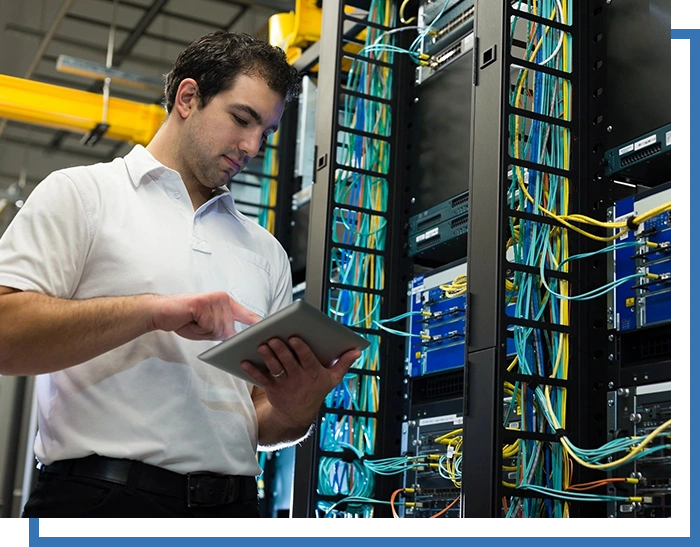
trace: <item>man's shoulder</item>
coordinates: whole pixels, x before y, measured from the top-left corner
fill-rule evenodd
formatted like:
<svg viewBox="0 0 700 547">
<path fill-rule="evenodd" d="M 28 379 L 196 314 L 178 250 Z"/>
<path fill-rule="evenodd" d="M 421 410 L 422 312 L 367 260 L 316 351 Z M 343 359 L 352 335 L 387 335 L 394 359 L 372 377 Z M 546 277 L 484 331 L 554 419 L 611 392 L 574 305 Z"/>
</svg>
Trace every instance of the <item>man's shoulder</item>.
<svg viewBox="0 0 700 547">
<path fill-rule="evenodd" d="M 72 166 L 55 171 L 39 184 L 51 194 L 55 192 L 62 193 L 72 187 L 79 193 L 84 203 L 95 203 L 112 202 L 122 192 L 118 189 L 129 182 L 128 173 L 124 165 L 123 158 L 117 158 L 109 163 L 99 163 L 83 166 Z"/>
<path fill-rule="evenodd" d="M 104 184 L 116 180 L 120 180 L 123 175 L 128 175 L 123 158 L 119 157 L 109 162 L 103 162 L 82 166 L 74 166 L 61 169 L 54 172 L 55 174 L 62 175 L 70 179 L 77 184 Z"/>
</svg>

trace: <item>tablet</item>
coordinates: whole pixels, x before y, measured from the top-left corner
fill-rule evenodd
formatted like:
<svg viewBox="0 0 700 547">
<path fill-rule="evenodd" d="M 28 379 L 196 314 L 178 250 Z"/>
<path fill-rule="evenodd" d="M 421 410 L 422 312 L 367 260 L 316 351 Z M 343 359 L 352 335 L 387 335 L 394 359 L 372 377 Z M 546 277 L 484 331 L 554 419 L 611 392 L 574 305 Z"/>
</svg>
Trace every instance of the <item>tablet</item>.
<svg viewBox="0 0 700 547">
<path fill-rule="evenodd" d="M 273 338 L 279 338 L 286 342 L 293 336 L 301 338 L 311 349 L 322 364 L 327 367 L 347 351 L 355 349 L 362 350 L 369 346 L 368 341 L 347 327 L 335 321 L 306 302 L 298 300 L 287 307 L 269 316 L 214 347 L 199 355 L 199 359 L 231 374 L 257 385 L 240 367 L 240 361 L 247 360 L 263 371 L 267 370 L 263 360 L 258 351 L 259 346 Z"/>
</svg>

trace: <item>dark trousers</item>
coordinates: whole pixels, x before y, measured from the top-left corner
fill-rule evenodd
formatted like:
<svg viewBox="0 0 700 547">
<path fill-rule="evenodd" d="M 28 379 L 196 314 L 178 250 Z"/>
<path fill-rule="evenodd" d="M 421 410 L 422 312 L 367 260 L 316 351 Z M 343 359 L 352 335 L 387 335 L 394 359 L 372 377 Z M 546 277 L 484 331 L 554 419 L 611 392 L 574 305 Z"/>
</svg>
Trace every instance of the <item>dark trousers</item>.
<svg viewBox="0 0 700 547">
<path fill-rule="evenodd" d="M 257 500 L 247 500 L 207 507 L 188 507 L 186 499 L 144 491 L 138 487 L 138 477 L 131 473 L 126 484 L 117 484 L 99 479 L 42 471 L 25 507 L 22 516 L 27 518 L 48 517 L 196 517 L 210 518 L 225 517 L 231 518 L 260 517 Z"/>
</svg>

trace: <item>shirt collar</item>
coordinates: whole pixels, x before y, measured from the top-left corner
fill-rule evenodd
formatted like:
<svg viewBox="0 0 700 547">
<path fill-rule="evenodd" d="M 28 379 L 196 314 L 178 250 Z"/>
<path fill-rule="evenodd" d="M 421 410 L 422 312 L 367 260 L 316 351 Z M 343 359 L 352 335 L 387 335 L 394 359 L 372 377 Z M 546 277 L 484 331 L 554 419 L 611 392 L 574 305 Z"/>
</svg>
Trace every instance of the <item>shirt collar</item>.
<svg viewBox="0 0 700 547">
<path fill-rule="evenodd" d="M 124 158 L 128 172 L 134 187 L 138 187 L 145 181 L 158 179 L 165 171 L 176 173 L 174 170 L 170 169 L 155 159 L 149 151 L 141 145 L 136 145 Z"/>
<path fill-rule="evenodd" d="M 212 197 L 210 201 L 214 200 L 218 198 L 226 208 L 232 215 L 238 217 L 242 215 L 237 211 L 233 197 L 230 191 L 227 187 L 217 187 L 212 193 Z"/>
<path fill-rule="evenodd" d="M 154 158 L 146 148 L 141 145 L 136 145 L 124 158 L 125 163 L 132 183 L 134 187 L 138 187 L 144 182 L 151 180 L 157 180 L 166 172 L 176 173 L 179 178 L 179 173 L 167 167 Z M 237 211 L 233 197 L 229 189 L 225 187 L 219 187 L 214 190 L 210 201 L 218 198 L 230 213 L 237 217 L 242 215 Z"/>
</svg>

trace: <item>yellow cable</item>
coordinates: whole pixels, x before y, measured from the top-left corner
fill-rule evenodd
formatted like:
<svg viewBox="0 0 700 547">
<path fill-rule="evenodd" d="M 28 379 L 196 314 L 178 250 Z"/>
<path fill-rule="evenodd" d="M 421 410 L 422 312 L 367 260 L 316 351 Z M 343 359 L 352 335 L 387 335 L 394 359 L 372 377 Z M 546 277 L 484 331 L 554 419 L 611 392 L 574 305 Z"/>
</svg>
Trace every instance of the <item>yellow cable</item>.
<svg viewBox="0 0 700 547">
<path fill-rule="evenodd" d="M 565 450 L 576 462 L 585 467 L 593 469 L 608 469 L 623 464 L 638 454 L 657 436 L 671 425 L 671 419 L 658 427 L 641 442 L 638 446 L 633 448 L 625 457 L 603 464 L 592 464 L 581 459 L 573 451 L 573 446 L 567 437 L 562 437 L 562 444 Z M 552 418 L 554 429 L 562 429 L 563 425 L 558 422 L 552 406 L 550 397 L 551 389 L 550 385 L 545 387 L 547 405 Z"/>
<path fill-rule="evenodd" d="M 563 217 L 569 220 L 596 226 L 610 229 L 617 228 L 623 228 L 627 226 L 627 221 L 604 222 L 579 214 L 573 214 Z M 646 220 L 670 210 L 671 210 L 671 202 L 666 203 L 661 205 L 634 217 L 635 224 L 640 224 Z"/>
<path fill-rule="evenodd" d="M 562 377 L 568 380 L 569 350 L 569 334 L 560 333 L 560 346 L 558 350 L 556 363 L 551 377 L 556 377 L 560 366 L 562 367 Z M 568 454 L 562 443 L 563 480 L 562 485 L 565 490 L 569 487 L 571 481 Z M 571 103 L 569 99 L 571 81 L 564 79 L 562 88 L 563 102 L 566 113 L 565 119 L 571 119 Z M 569 47 L 570 35 L 565 34 L 563 43 L 562 66 L 565 72 L 570 71 L 569 60 Z M 570 301 L 560 298 L 560 317 L 564 326 L 569 324 Z M 561 261 L 565 261 L 568 257 L 568 232 L 560 229 L 561 251 Z M 567 390 L 563 387 L 560 402 L 563 427 L 566 423 Z M 568 215 L 569 195 L 569 180 L 564 178 L 563 183 L 564 191 L 563 212 Z M 566 138 L 564 142 L 564 161 L 565 169 L 569 170 L 569 142 Z M 562 1 L 562 23 L 566 23 L 568 19 L 568 1 Z M 567 281 L 561 280 L 560 289 L 564 295 L 569 296 L 569 285 Z M 563 513 L 564 518 L 569 518 L 569 503 L 565 501 Z M 564 271 L 568 271 L 569 264 L 565 263 Z M 551 407 L 549 396 L 547 404 Z"/>
<path fill-rule="evenodd" d="M 507 368 L 507 371 L 510 372 L 513 370 L 518 363 L 518 359 L 517 354 L 516 356 Z"/>
<path fill-rule="evenodd" d="M 658 427 L 650 434 L 637 446 L 631 449 L 627 455 L 617 460 L 603 464 L 591 464 L 580 459 L 575 453 L 571 452 L 571 447 L 569 444 L 569 440 L 565 437 L 562 438 L 562 442 L 565 447 L 570 453 L 571 457 L 581 465 L 593 469 L 606 469 L 623 464 L 638 454 L 656 437 L 664 430 L 671 426 L 671 419 Z"/>
<path fill-rule="evenodd" d="M 461 429 L 456 429 L 447 433 L 444 434 L 436 438 L 435 441 L 438 442 L 449 437 L 453 437 L 456 435 L 462 434 L 463 429 L 459 428 Z"/>
<path fill-rule="evenodd" d="M 466 274 L 460 274 L 449 284 L 444 284 L 439 286 L 440 289 L 445 292 L 445 296 L 448 298 L 452 298 L 466 294 L 467 282 Z"/>
<path fill-rule="evenodd" d="M 406 6 L 410 0 L 403 0 L 399 10 L 399 14 L 401 23 L 408 25 L 416 19 L 415 17 L 411 17 L 410 19 L 406 20 L 404 18 L 404 11 Z"/>
</svg>

